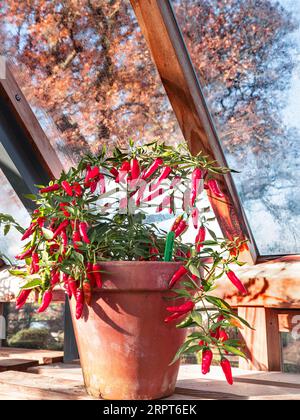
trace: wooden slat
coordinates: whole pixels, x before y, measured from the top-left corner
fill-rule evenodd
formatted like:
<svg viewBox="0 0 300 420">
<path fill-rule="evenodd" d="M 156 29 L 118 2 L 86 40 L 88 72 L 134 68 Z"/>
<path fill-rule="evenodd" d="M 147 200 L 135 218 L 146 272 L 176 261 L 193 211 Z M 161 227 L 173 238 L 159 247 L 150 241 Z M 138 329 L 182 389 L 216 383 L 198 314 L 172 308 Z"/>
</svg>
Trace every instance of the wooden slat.
<svg viewBox="0 0 300 420">
<path fill-rule="evenodd" d="M 23 349 L 8 347 L 2 347 L 0 350 L 0 358 L 14 359 L 18 358 L 19 359 L 33 360 L 39 362 L 36 364 L 46 364 L 58 363 L 63 361 L 63 352 L 57 351 L 43 350 Z"/>
<path fill-rule="evenodd" d="M 226 161 L 213 124 L 206 107 L 205 101 L 188 53 L 172 12 L 169 2 L 164 0 L 131 0 L 138 21 L 149 47 L 163 83 L 185 138 L 192 152 L 196 153 L 201 150 L 212 158 L 217 160 L 220 165 L 225 165 Z M 251 239 L 250 234 L 231 175 L 218 178 L 225 196 L 223 201 L 211 196 L 212 206 L 221 228 L 227 238 L 241 237 Z M 244 259 L 250 262 L 256 261 L 257 251 L 252 240 L 251 255 L 247 252 L 244 253 Z"/>
<path fill-rule="evenodd" d="M 27 370 L 28 368 L 39 365 L 37 360 L 20 359 L 16 359 L 8 358 L 9 359 L 0 358 L 0 372 L 13 371 L 19 371 L 23 372 Z"/>
<path fill-rule="evenodd" d="M 13 75 L 12 66 L 7 63 L 6 68 L 6 79 L 0 79 L 0 94 L 4 96 L 8 104 L 13 111 L 16 118 L 25 132 L 26 132 L 34 149 L 39 161 L 52 179 L 59 176 L 63 168 L 61 163 L 59 160 L 57 155 L 52 147 L 48 138 L 42 129 L 30 106 L 18 85 Z M 16 95 L 18 95 L 19 99 L 17 102 Z"/>
</svg>

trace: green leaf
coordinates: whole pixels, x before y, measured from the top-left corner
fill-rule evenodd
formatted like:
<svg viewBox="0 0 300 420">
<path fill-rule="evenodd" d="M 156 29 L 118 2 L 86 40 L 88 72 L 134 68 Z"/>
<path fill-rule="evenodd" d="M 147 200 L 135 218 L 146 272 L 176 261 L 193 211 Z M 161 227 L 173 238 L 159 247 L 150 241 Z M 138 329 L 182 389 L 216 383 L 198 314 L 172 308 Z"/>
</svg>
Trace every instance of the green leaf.
<svg viewBox="0 0 300 420">
<path fill-rule="evenodd" d="M 33 201 L 37 200 L 37 196 L 33 194 L 24 194 L 23 196 L 28 199 Z"/>
<path fill-rule="evenodd" d="M 191 316 L 190 315 L 183 320 L 183 321 L 176 325 L 176 328 L 186 328 L 191 326 L 195 323 L 194 322 Z"/>
<path fill-rule="evenodd" d="M 43 234 L 45 238 L 45 239 L 50 240 L 52 240 L 54 235 L 52 231 L 43 227 L 42 230 Z"/>
<path fill-rule="evenodd" d="M 26 290 L 33 289 L 42 285 L 42 280 L 40 279 L 36 279 L 34 280 L 33 280 L 29 282 L 25 285 L 21 287 L 22 290 Z"/>
<path fill-rule="evenodd" d="M 215 306 L 219 307 L 221 309 L 230 309 L 228 310 L 232 311 L 232 309 L 230 305 L 222 299 L 216 297 L 210 296 L 206 296 L 205 298 L 207 301 Z"/>
<path fill-rule="evenodd" d="M 10 229 L 11 226 L 9 225 L 5 225 L 4 228 L 4 236 L 5 236 L 9 233 Z"/>
<path fill-rule="evenodd" d="M 19 277 L 26 277 L 28 273 L 26 272 L 28 271 L 16 270 L 15 270 L 11 269 L 13 270 L 8 270 L 11 275 Z"/>
<path fill-rule="evenodd" d="M 203 321 L 201 313 L 195 310 L 193 312 L 192 310 L 191 316 L 193 320 L 197 325 L 201 326 L 203 325 Z"/>
<path fill-rule="evenodd" d="M 187 341 L 179 348 L 172 361 L 170 364 L 171 365 L 175 363 L 182 355 L 187 349 L 189 347 L 190 343 L 193 340 L 189 340 Z"/>
<path fill-rule="evenodd" d="M 175 293 L 181 296 L 190 298 L 190 295 L 186 290 L 182 289 L 173 289 L 175 290 L 171 290 Z"/>
<path fill-rule="evenodd" d="M 225 350 L 232 354 L 234 354 L 241 357 L 245 359 L 247 359 L 246 355 L 241 351 L 235 347 L 229 346 L 225 344 L 223 346 Z"/>
<path fill-rule="evenodd" d="M 192 345 L 194 346 L 190 346 L 185 352 L 184 350 L 184 354 L 188 354 L 198 352 L 202 349 L 202 347 L 198 345 Z"/>
<path fill-rule="evenodd" d="M 198 269 L 195 265 L 191 264 L 188 267 L 188 268 L 192 275 L 194 275 L 198 278 L 202 278 L 201 277 L 200 273 Z"/>
</svg>

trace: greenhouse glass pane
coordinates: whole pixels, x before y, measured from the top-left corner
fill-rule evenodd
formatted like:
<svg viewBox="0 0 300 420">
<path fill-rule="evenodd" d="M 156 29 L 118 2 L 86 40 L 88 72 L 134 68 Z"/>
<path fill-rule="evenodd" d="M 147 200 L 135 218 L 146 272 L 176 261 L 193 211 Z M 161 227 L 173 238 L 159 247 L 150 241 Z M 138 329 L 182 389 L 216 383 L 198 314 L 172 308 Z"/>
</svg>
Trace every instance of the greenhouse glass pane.
<svg viewBox="0 0 300 420">
<path fill-rule="evenodd" d="M 14 63 L 14 73 L 28 101 L 66 168 L 78 159 L 81 154 L 90 151 L 95 154 L 104 143 L 111 148 L 117 141 L 125 145 L 130 137 L 143 143 L 158 139 L 173 143 L 184 142 L 180 129 L 154 65 L 131 6 L 129 0 L 104 1 L 84 0 L 76 2 L 56 0 L 26 1 L 16 1 L 11 0 L 1 2 L 0 21 L 0 54 L 5 55 Z"/>
<path fill-rule="evenodd" d="M 229 165 L 241 173 L 234 175 L 234 180 L 249 223 L 261 255 L 290 254 L 300 252 L 300 187 L 299 178 L 300 156 L 300 101 L 300 0 L 172 0 L 173 7 L 205 96 L 209 110 L 214 120 L 221 143 Z"/>
</svg>

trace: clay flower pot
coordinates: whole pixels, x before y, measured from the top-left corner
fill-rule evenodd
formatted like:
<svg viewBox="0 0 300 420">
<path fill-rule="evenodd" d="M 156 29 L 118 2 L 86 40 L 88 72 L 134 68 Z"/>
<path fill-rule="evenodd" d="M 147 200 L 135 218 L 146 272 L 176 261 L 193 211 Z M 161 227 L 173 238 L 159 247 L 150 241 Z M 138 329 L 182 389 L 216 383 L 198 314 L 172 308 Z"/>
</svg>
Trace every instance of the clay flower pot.
<svg viewBox="0 0 300 420">
<path fill-rule="evenodd" d="M 71 299 L 71 309 L 74 327 L 86 389 L 90 395 L 100 398 L 119 400 L 129 400 L 156 399 L 169 396 L 174 392 L 179 368 L 179 361 L 173 365 L 169 365 L 179 347 L 184 342 L 186 335 L 185 329 L 176 329 L 174 324 L 165 324 L 164 319 L 167 315 L 166 306 L 174 305 L 174 301 L 165 301 L 165 297 L 170 296 L 168 285 L 169 280 L 182 263 L 172 262 L 134 262 L 114 261 L 100 264 L 107 273 L 103 275 L 104 283 L 103 289 L 95 291 L 90 309 L 85 305 L 83 316 L 79 321 L 75 320 L 75 301 Z"/>
</svg>

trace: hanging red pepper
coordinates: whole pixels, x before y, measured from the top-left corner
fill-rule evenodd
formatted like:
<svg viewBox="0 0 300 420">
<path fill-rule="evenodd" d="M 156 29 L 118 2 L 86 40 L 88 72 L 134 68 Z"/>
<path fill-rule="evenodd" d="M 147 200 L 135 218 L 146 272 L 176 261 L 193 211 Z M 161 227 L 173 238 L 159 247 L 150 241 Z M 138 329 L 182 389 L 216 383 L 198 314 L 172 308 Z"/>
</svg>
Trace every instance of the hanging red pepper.
<svg viewBox="0 0 300 420">
<path fill-rule="evenodd" d="M 119 173 L 117 169 L 113 167 L 114 168 L 111 168 L 109 172 L 114 176 L 115 180 L 115 182 L 117 182 L 118 184 L 119 180 Z"/>
<path fill-rule="evenodd" d="M 59 203 L 60 210 L 61 210 L 64 215 L 65 216 L 69 218 L 71 216 L 69 212 L 64 208 L 70 204 L 68 203 Z"/>
<path fill-rule="evenodd" d="M 138 178 L 139 178 L 140 174 L 140 167 L 137 159 L 135 158 L 133 158 L 130 163 L 131 179 L 134 180 Z"/>
<path fill-rule="evenodd" d="M 32 289 L 27 289 L 29 290 L 22 290 L 16 300 L 16 309 L 18 310 L 22 308 L 25 304 L 28 298 L 32 291 Z"/>
<path fill-rule="evenodd" d="M 33 250 L 34 252 L 35 247 L 32 247 L 30 248 L 21 254 L 17 255 L 15 258 L 18 260 L 22 260 L 32 256 Z"/>
<path fill-rule="evenodd" d="M 181 215 L 177 217 L 171 228 L 172 229 L 170 230 L 175 232 L 179 225 L 179 224 L 182 220 L 183 219 L 183 215 Z"/>
<path fill-rule="evenodd" d="M 75 298 L 76 296 L 76 295 L 78 287 L 78 282 L 71 276 L 70 275 L 68 279 L 69 289 L 72 297 L 72 294 Z"/>
<path fill-rule="evenodd" d="M 223 198 L 224 196 L 224 195 L 220 189 L 218 183 L 215 179 L 211 179 L 207 182 L 207 186 L 211 193 L 217 197 L 219 198 Z"/>
<path fill-rule="evenodd" d="M 172 322 L 172 321 L 177 319 L 183 316 L 183 314 L 181 313 L 175 313 L 177 312 L 174 313 L 169 316 L 165 318 L 164 322 L 167 323 Z"/>
<path fill-rule="evenodd" d="M 51 274 L 51 279 L 50 283 L 52 287 L 58 284 L 59 282 L 60 284 L 60 275 L 58 271 L 53 271 Z"/>
<path fill-rule="evenodd" d="M 165 309 L 169 312 L 172 312 L 184 314 L 193 310 L 195 306 L 195 304 L 192 300 L 188 301 L 183 304 L 178 306 L 174 306 L 168 307 Z"/>
<path fill-rule="evenodd" d="M 201 249 L 203 246 L 202 242 L 206 241 L 205 240 L 206 234 L 206 230 L 204 226 L 202 225 L 199 229 L 198 233 L 195 240 L 196 250 L 198 253 L 202 250 Z"/>
<path fill-rule="evenodd" d="M 211 365 L 213 358 L 213 354 L 211 350 L 209 349 L 204 349 L 202 355 L 202 374 L 205 375 L 208 373 L 209 373 Z"/>
<path fill-rule="evenodd" d="M 96 281 L 93 274 L 93 263 L 91 262 L 87 262 L 86 267 L 86 274 L 87 278 L 89 281 L 92 288 L 94 288 L 96 285 Z"/>
<path fill-rule="evenodd" d="M 83 290 L 84 289 L 80 288 L 78 289 L 77 289 L 75 298 L 76 300 L 76 313 L 75 315 L 77 320 L 81 318 L 83 312 L 84 304 L 84 295 Z"/>
<path fill-rule="evenodd" d="M 92 268 L 93 270 L 93 276 L 95 280 L 97 289 L 98 288 L 102 288 L 102 279 L 101 272 L 101 268 L 99 264 L 95 263 Z"/>
<path fill-rule="evenodd" d="M 39 270 L 39 257 L 38 253 L 34 252 L 33 251 L 32 256 L 30 271 L 30 274 L 34 274 L 38 272 Z"/>
<path fill-rule="evenodd" d="M 37 225 L 36 223 L 31 223 L 29 227 L 25 232 L 22 237 L 21 240 L 22 241 L 29 238 L 33 233 Z"/>
<path fill-rule="evenodd" d="M 168 166 L 167 166 L 162 170 L 161 174 L 157 180 L 154 184 L 155 185 L 152 185 L 151 189 L 154 190 L 166 179 L 167 179 L 170 174 L 172 170 L 172 168 Z"/>
<path fill-rule="evenodd" d="M 224 358 L 223 357 L 220 364 L 223 371 L 226 379 L 229 385 L 233 385 L 233 381 L 231 365 L 228 359 Z"/>
<path fill-rule="evenodd" d="M 193 225 L 195 229 L 198 229 L 199 217 L 199 209 L 195 207 L 192 211 L 192 217 Z"/>
<path fill-rule="evenodd" d="M 39 313 L 41 313 L 45 311 L 49 306 L 53 298 L 53 294 L 51 290 L 47 290 L 44 294 L 43 296 L 42 303 L 40 307 L 37 311 Z"/>
<path fill-rule="evenodd" d="M 157 247 L 153 246 L 152 246 L 149 251 L 150 255 L 150 260 L 152 261 L 156 261 L 158 259 L 159 255 L 159 251 Z"/>
<path fill-rule="evenodd" d="M 45 221 L 46 223 L 46 218 L 44 217 L 38 217 L 37 221 L 37 225 L 38 224 L 40 228 L 44 227 Z"/>
<path fill-rule="evenodd" d="M 219 332 L 219 337 L 220 341 L 224 341 L 222 342 L 229 340 L 229 337 L 226 331 L 222 329 L 220 329 Z"/>
<path fill-rule="evenodd" d="M 84 243 L 90 244 L 91 243 L 87 233 L 88 225 L 86 222 L 80 222 L 79 225 L 79 232 Z"/>
<path fill-rule="evenodd" d="M 73 245 L 75 250 L 77 251 L 79 248 L 81 241 L 81 236 L 78 230 L 74 230 L 72 235 Z"/>
<path fill-rule="evenodd" d="M 89 181 L 93 180 L 98 177 L 100 172 L 99 167 L 95 167 L 93 168 L 88 170 L 87 175 L 86 173 L 85 181 L 84 181 L 86 186 L 89 186 Z"/>
<path fill-rule="evenodd" d="M 201 169 L 200 168 L 196 168 L 193 170 L 192 177 L 192 185 L 191 190 L 190 203 L 191 207 L 194 207 L 199 191 L 200 187 L 200 180 L 203 179 L 203 173 Z"/>
<path fill-rule="evenodd" d="M 247 295 L 248 293 L 247 289 L 245 287 L 241 281 L 235 274 L 233 271 L 230 270 L 226 272 L 226 274 L 229 279 L 233 284 L 239 291 L 242 295 Z"/>
<path fill-rule="evenodd" d="M 61 185 L 63 189 L 67 194 L 68 196 L 72 197 L 73 195 L 73 190 L 68 181 L 63 181 L 61 184 Z"/>
<path fill-rule="evenodd" d="M 171 279 L 169 284 L 169 288 L 172 288 L 186 273 L 187 275 L 188 269 L 185 267 L 187 266 L 181 266 L 174 274 Z"/>
<path fill-rule="evenodd" d="M 92 194 L 96 191 L 98 184 L 98 178 L 94 179 L 94 180 L 90 182 L 90 191 Z"/>
<path fill-rule="evenodd" d="M 146 180 L 152 176 L 158 169 L 163 163 L 163 161 L 161 158 L 157 158 L 144 173 L 142 177 L 143 180 Z"/>
<path fill-rule="evenodd" d="M 53 185 L 40 189 L 40 194 L 49 193 L 49 192 L 53 192 L 57 191 L 61 189 L 61 186 L 58 184 L 53 184 Z"/>
<path fill-rule="evenodd" d="M 85 280 L 83 283 L 83 287 L 84 299 L 87 305 L 91 307 L 92 295 L 91 285 L 89 281 Z"/>
<path fill-rule="evenodd" d="M 81 185 L 77 182 L 75 182 L 72 187 L 75 194 L 75 196 L 79 198 L 82 197 L 83 191 Z"/>
<path fill-rule="evenodd" d="M 56 229 L 54 232 L 53 237 L 54 240 L 58 235 L 60 235 L 62 231 L 66 229 L 69 224 L 69 220 L 64 220 Z"/>
<path fill-rule="evenodd" d="M 176 238 L 183 234 L 188 228 L 188 224 L 185 220 L 181 220 L 178 226 L 175 231 L 175 238 Z"/>
</svg>

